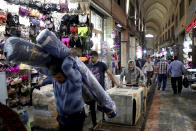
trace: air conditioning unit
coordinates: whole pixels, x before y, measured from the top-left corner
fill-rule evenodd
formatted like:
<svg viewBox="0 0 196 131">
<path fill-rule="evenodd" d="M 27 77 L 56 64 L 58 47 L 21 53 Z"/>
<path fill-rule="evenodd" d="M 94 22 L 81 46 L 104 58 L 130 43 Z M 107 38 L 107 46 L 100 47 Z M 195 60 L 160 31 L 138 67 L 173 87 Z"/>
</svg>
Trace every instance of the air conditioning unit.
<svg viewBox="0 0 196 131">
<path fill-rule="evenodd" d="M 115 103 L 117 107 L 118 111 L 118 115 L 114 118 L 111 119 L 106 117 L 106 121 L 109 122 L 118 124 L 129 125 L 136 125 L 136 124 L 140 118 L 142 113 L 143 113 L 144 109 L 143 105 L 144 103 L 144 88 L 142 87 L 125 87 L 123 88 L 113 88 L 107 91 L 107 92 Z"/>
</svg>

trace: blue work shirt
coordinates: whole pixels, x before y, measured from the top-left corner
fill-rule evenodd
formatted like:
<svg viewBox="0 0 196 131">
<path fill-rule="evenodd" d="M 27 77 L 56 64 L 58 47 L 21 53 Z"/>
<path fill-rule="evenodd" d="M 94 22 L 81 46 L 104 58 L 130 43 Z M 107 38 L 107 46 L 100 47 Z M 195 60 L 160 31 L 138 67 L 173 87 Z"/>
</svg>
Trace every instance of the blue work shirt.
<svg viewBox="0 0 196 131">
<path fill-rule="evenodd" d="M 187 72 L 186 71 L 184 67 L 184 65 L 181 61 L 177 60 L 173 60 L 175 61 L 171 62 L 167 71 L 167 72 L 171 72 L 171 77 L 180 77 L 184 74 L 183 73 Z"/>
<path fill-rule="evenodd" d="M 80 73 L 76 67 L 74 66 L 75 62 L 72 58 L 68 57 L 66 58 L 65 58 L 63 63 L 62 65 L 62 69 L 64 73 L 67 78 L 65 82 L 63 83 L 57 83 L 53 78 L 49 77 L 45 80 L 48 81 L 52 81 L 54 90 L 55 99 L 57 112 L 58 112 L 58 115 L 65 116 L 65 115 L 69 115 L 82 111 L 84 106 L 84 102 L 82 96 L 82 77 Z"/>
</svg>

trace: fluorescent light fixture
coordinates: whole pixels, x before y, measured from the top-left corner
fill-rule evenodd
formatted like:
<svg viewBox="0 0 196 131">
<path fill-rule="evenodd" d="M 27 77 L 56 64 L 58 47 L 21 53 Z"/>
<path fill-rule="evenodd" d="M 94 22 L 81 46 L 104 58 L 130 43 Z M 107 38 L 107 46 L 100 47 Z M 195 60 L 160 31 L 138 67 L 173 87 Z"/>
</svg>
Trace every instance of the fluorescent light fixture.
<svg viewBox="0 0 196 131">
<path fill-rule="evenodd" d="M 136 26 L 136 21 L 137 13 L 135 10 L 135 24 Z"/>
<path fill-rule="evenodd" d="M 127 0 L 126 7 L 126 14 L 130 13 L 129 12 L 129 4 L 130 4 L 129 0 Z"/>
<path fill-rule="evenodd" d="M 121 24 L 117 24 L 118 27 L 121 28 L 122 28 L 122 25 Z"/>
<path fill-rule="evenodd" d="M 144 36 L 148 38 L 153 38 L 154 36 L 152 34 L 148 34 Z"/>
</svg>

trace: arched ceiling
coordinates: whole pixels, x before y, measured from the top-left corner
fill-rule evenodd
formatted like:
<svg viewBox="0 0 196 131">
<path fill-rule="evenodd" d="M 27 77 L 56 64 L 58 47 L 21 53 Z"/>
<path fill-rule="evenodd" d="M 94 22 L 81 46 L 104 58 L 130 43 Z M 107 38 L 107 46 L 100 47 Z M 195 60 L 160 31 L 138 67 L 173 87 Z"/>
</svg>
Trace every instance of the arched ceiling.
<svg viewBox="0 0 196 131">
<path fill-rule="evenodd" d="M 171 8 L 175 5 L 177 0 L 140 0 L 140 7 L 143 15 L 147 33 L 157 34 L 157 35 L 161 33 L 162 25 L 164 25 L 165 22 L 167 22 L 168 15 L 171 10 Z"/>
</svg>

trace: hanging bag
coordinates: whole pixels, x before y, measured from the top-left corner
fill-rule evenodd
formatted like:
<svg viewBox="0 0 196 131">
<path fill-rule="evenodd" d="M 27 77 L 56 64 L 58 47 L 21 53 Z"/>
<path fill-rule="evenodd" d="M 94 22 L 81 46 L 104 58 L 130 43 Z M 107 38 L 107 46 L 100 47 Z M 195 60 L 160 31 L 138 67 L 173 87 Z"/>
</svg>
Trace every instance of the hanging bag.
<svg viewBox="0 0 196 131">
<path fill-rule="evenodd" d="M 189 84 L 189 82 L 186 76 L 183 80 L 183 86 L 186 88 L 188 88 Z"/>
</svg>

